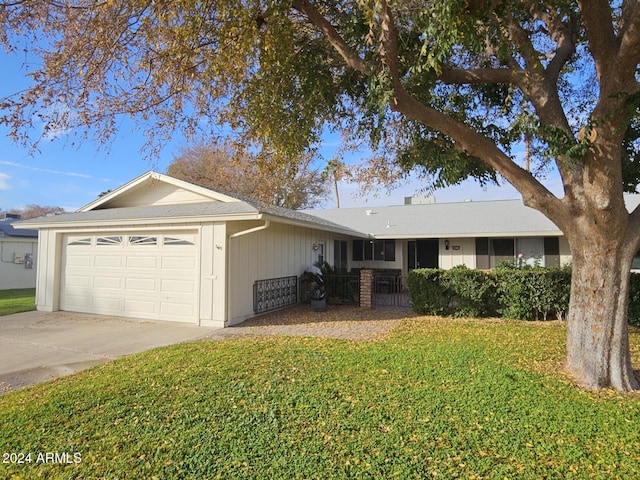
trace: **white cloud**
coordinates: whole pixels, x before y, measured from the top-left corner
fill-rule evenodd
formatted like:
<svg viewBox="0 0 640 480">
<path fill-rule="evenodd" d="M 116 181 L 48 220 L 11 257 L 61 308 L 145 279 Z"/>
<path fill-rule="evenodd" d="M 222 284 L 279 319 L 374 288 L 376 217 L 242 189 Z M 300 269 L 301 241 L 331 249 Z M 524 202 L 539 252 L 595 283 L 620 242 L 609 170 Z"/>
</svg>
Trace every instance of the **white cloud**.
<svg viewBox="0 0 640 480">
<path fill-rule="evenodd" d="M 0 190 L 7 190 L 11 188 L 11 187 L 7 182 L 9 178 L 12 178 L 8 175 L 3 173 L 0 173 Z"/>
<path fill-rule="evenodd" d="M 79 173 L 75 172 L 55 170 L 29 166 L 21 164 L 16 162 L 6 161 L 0 161 L 0 164 L 8 166 L 21 168 L 39 172 L 47 173 L 52 174 L 83 178 L 88 179 L 93 177 L 88 174 Z"/>
</svg>

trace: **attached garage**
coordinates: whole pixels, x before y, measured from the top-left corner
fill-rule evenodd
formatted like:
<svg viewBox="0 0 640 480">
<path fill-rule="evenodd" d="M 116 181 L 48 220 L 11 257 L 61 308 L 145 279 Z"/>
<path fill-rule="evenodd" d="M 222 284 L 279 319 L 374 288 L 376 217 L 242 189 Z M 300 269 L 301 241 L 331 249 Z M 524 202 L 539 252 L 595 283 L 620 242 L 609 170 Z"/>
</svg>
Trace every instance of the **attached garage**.
<svg viewBox="0 0 640 480">
<path fill-rule="evenodd" d="M 61 310 L 154 319 L 193 322 L 197 322 L 198 270 L 197 232 L 189 233 L 136 232 L 112 233 L 108 234 L 84 235 L 65 235 L 64 245 L 60 305 Z"/>
<path fill-rule="evenodd" d="M 148 172 L 74 212 L 23 221 L 20 226 L 39 231 L 36 306 L 41 311 L 67 311 L 148 319 L 187 322 L 205 326 L 222 327 L 238 323 L 256 314 L 253 308 L 254 285 L 259 281 L 283 277 L 299 276 L 318 260 L 318 245 L 332 246 L 335 239 L 362 238 L 366 235 L 307 214 L 234 197 L 154 172 Z M 332 253 L 328 247 L 324 258 L 332 261 Z"/>
</svg>

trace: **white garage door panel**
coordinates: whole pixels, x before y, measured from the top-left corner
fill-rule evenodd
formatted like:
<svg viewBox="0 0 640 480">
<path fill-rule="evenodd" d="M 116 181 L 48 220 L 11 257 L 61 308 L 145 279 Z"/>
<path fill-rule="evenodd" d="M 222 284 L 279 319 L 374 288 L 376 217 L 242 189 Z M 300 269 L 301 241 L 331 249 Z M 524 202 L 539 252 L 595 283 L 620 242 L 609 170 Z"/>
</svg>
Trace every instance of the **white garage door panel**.
<svg viewBox="0 0 640 480">
<path fill-rule="evenodd" d="M 96 255 L 94 259 L 94 267 L 99 268 L 116 268 L 120 269 L 123 265 L 123 259 L 121 255 Z"/>
<path fill-rule="evenodd" d="M 162 269 L 182 271 L 184 270 L 189 271 L 195 268 L 195 258 L 185 257 L 162 257 Z"/>
<path fill-rule="evenodd" d="M 65 297 L 67 309 L 74 311 L 90 311 L 92 307 L 92 297 L 88 294 L 83 295 L 81 294 L 70 294 Z"/>
<path fill-rule="evenodd" d="M 157 283 L 155 279 L 141 278 L 126 278 L 126 289 L 129 291 L 138 290 L 136 291 L 155 292 L 157 289 Z"/>
<path fill-rule="evenodd" d="M 117 297 L 97 296 L 93 296 L 91 299 L 91 306 L 94 310 L 90 313 L 103 313 L 118 315 L 122 308 L 122 299 Z"/>
<path fill-rule="evenodd" d="M 89 267 L 93 266 L 92 259 L 91 255 L 75 255 L 67 259 L 67 266 L 72 267 Z"/>
<path fill-rule="evenodd" d="M 198 253 L 195 233 L 167 234 L 160 232 L 142 235 L 133 233 L 113 234 L 107 236 L 91 235 L 71 235 L 66 238 L 61 296 L 61 310 L 190 322 L 197 322 L 198 286 Z"/>
<path fill-rule="evenodd" d="M 151 301 L 133 300 L 125 300 L 124 305 L 124 312 L 129 316 L 142 316 L 153 315 L 157 314 L 159 310 L 156 303 Z"/>
<path fill-rule="evenodd" d="M 89 287 L 91 284 L 91 277 L 88 275 L 67 275 L 65 281 L 69 286 L 76 287 Z"/>
<path fill-rule="evenodd" d="M 155 257 L 145 257 L 130 255 L 132 256 L 127 256 L 126 261 L 127 268 L 134 269 L 156 269 L 158 262 L 158 258 L 154 256 Z"/>
<path fill-rule="evenodd" d="M 122 287 L 123 279 L 120 277 L 111 277 L 95 276 L 93 285 L 94 289 L 113 289 L 120 290 Z"/>
<path fill-rule="evenodd" d="M 161 302 L 161 315 L 166 316 L 171 316 L 176 317 L 182 314 L 186 311 L 190 311 L 192 315 L 195 315 L 195 309 L 193 305 L 189 305 L 182 303 Z"/>
<path fill-rule="evenodd" d="M 194 292 L 195 288 L 195 282 L 187 280 L 161 280 L 161 293 L 176 293 L 181 294 L 186 293 L 190 293 Z"/>
</svg>

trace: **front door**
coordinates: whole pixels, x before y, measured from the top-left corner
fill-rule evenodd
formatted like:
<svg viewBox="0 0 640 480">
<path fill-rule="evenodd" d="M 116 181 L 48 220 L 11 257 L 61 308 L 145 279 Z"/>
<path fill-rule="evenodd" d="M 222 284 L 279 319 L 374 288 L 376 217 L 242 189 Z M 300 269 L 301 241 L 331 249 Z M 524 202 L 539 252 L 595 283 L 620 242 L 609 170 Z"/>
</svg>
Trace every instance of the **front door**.
<svg viewBox="0 0 640 480">
<path fill-rule="evenodd" d="M 439 239 L 419 239 L 421 240 L 411 241 L 408 242 L 408 269 L 411 270 L 417 268 L 439 268 Z"/>
</svg>

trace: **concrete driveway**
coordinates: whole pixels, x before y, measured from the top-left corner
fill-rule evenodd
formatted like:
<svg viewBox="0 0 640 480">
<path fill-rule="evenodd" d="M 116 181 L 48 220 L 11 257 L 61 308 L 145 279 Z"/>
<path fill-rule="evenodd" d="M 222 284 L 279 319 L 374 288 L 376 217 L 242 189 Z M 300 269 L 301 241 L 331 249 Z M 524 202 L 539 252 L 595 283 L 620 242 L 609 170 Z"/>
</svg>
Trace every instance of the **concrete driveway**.
<svg viewBox="0 0 640 480">
<path fill-rule="evenodd" d="M 63 312 L 46 313 L 33 311 L 0 317 L 0 393 L 72 373 L 116 358 L 161 346 L 210 338 L 223 338 L 222 329 L 203 327 L 184 323 L 135 319 Z"/>
</svg>

